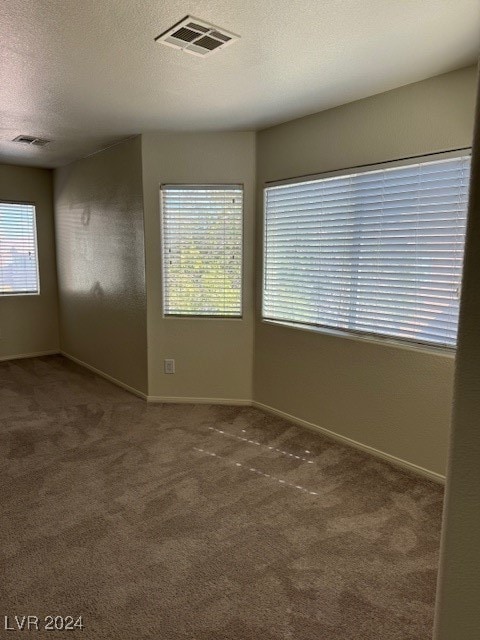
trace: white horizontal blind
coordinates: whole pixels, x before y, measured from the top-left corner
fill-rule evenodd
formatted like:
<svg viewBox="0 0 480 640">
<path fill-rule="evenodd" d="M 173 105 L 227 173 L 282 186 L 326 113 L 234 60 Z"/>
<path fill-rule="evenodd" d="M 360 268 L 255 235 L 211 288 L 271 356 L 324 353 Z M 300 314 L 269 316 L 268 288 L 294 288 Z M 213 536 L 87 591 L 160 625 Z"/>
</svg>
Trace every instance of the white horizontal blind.
<svg viewBox="0 0 480 640">
<path fill-rule="evenodd" d="M 31 204 L 24 204 L 4 202 L 0 202 L 0 295 L 25 294 L 32 294 L 39 293 L 39 285 L 36 238 L 35 213 L 35 206 Z"/>
<path fill-rule="evenodd" d="M 241 317 L 242 311 L 243 190 L 241 186 L 184 186 L 164 185 L 161 190 L 162 212 L 163 282 L 164 315 Z"/>
<path fill-rule="evenodd" d="M 265 188 L 265 205 L 263 318 L 390 337 L 434 345 L 455 347 L 456 341 L 467 207 L 470 159 L 466 156 L 426 162 Z"/>
</svg>

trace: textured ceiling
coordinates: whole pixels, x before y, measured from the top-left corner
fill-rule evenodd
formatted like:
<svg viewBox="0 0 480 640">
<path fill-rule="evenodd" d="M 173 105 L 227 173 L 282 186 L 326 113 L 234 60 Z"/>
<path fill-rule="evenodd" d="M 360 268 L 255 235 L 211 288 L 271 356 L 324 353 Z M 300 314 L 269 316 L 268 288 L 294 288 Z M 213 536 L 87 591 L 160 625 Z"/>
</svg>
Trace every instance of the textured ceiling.
<svg viewBox="0 0 480 640">
<path fill-rule="evenodd" d="M 475 63 L 479 51 L 480 7 L 478 0 L 226 0 L 172 0 L 2 0 L 0 11 L 0 162 L 51 167 L 65 164 L 129 136 L 151 130 L 193 130 L 258 129 Z M 153 42 L 156 36 L 189 13 L 242 36 L 238 42 L 205 59 L 197 58 Z M 45 148 L 24 147 L 9 141 L 21 133 L 54 140 Z"/>
</svg>

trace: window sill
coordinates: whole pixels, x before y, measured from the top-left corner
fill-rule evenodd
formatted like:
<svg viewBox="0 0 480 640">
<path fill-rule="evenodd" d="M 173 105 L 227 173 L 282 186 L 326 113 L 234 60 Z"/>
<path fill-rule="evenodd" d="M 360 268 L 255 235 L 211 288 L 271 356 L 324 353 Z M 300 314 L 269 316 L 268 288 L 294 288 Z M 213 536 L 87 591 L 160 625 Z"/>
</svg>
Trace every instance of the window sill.
<svg viewBox="0 0 480 640">
<path fill-rule="evenodd" d="M 210 321 L 213 320 L 241 321 L 245 318 L 242 316 L 218 316 L 196 315 L 176 315 L 172 314 L 168 315 L 163 314 L 162 317 L 165 320 L 208 320 Z"/>
<path fill-rule="evenodd" d="M 366 334 L 363 335 L 334 329 L 304 325 L 299 324 L 292 322 L 261 319 L 262 323 L 269 325 L 314 333 L 356 341 L 371 343 L 385 347 L 396 348 L 414 352 L 445 357 L 450 359 L 454 359 L 456 355 L 456 350 L 446 347 L 427 345 L 411 342 L 406 342 L 392 338 L 377 337 Z"/>
<path fill-rule="evenodd" d="M 12 292 L 14 293 L 4 293 L 0 294 L 0 299 L 5 298 L 14 298 L 25 297 L 40 296 L 40 292 L 22 292 L 16 293 Z"/>
</svg>

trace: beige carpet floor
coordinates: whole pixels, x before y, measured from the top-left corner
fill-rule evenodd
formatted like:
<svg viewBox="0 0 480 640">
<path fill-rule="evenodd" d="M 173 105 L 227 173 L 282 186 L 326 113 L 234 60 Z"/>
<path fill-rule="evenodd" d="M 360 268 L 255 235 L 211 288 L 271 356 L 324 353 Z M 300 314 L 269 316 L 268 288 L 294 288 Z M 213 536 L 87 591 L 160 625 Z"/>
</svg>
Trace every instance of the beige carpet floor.
<svg viewBox="0 0 480 640">
<path fill-rule="evenodd" d="M 433 483 L 407 475 L 389 465 L 253 409 L 196 405 L 150 405 L 59 356 L 0 363 L 1 522 L 0 637 L 47 638 L 194 640 L 429 640 L 431 636 L 443 490 Z M 3 632 L 4 616 L 13 624 L 15 615 L 58 616 L 83 616 L 84 630 Z"/>
</svg>

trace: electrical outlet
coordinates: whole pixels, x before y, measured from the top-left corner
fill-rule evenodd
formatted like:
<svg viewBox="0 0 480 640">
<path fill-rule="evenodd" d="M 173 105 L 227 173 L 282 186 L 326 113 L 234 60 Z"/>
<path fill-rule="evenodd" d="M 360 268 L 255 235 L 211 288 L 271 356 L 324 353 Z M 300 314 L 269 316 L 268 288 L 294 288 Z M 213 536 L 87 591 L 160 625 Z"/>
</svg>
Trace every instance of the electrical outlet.
<svg viewBox="0 0 480 640">
<path fill-rule="evenodd" d="M 165 359 L 164 362 L 164 373 L 167 374 L 174 374 L 175 372 L 175 360 L 173 359 Z"/>
</svg>

